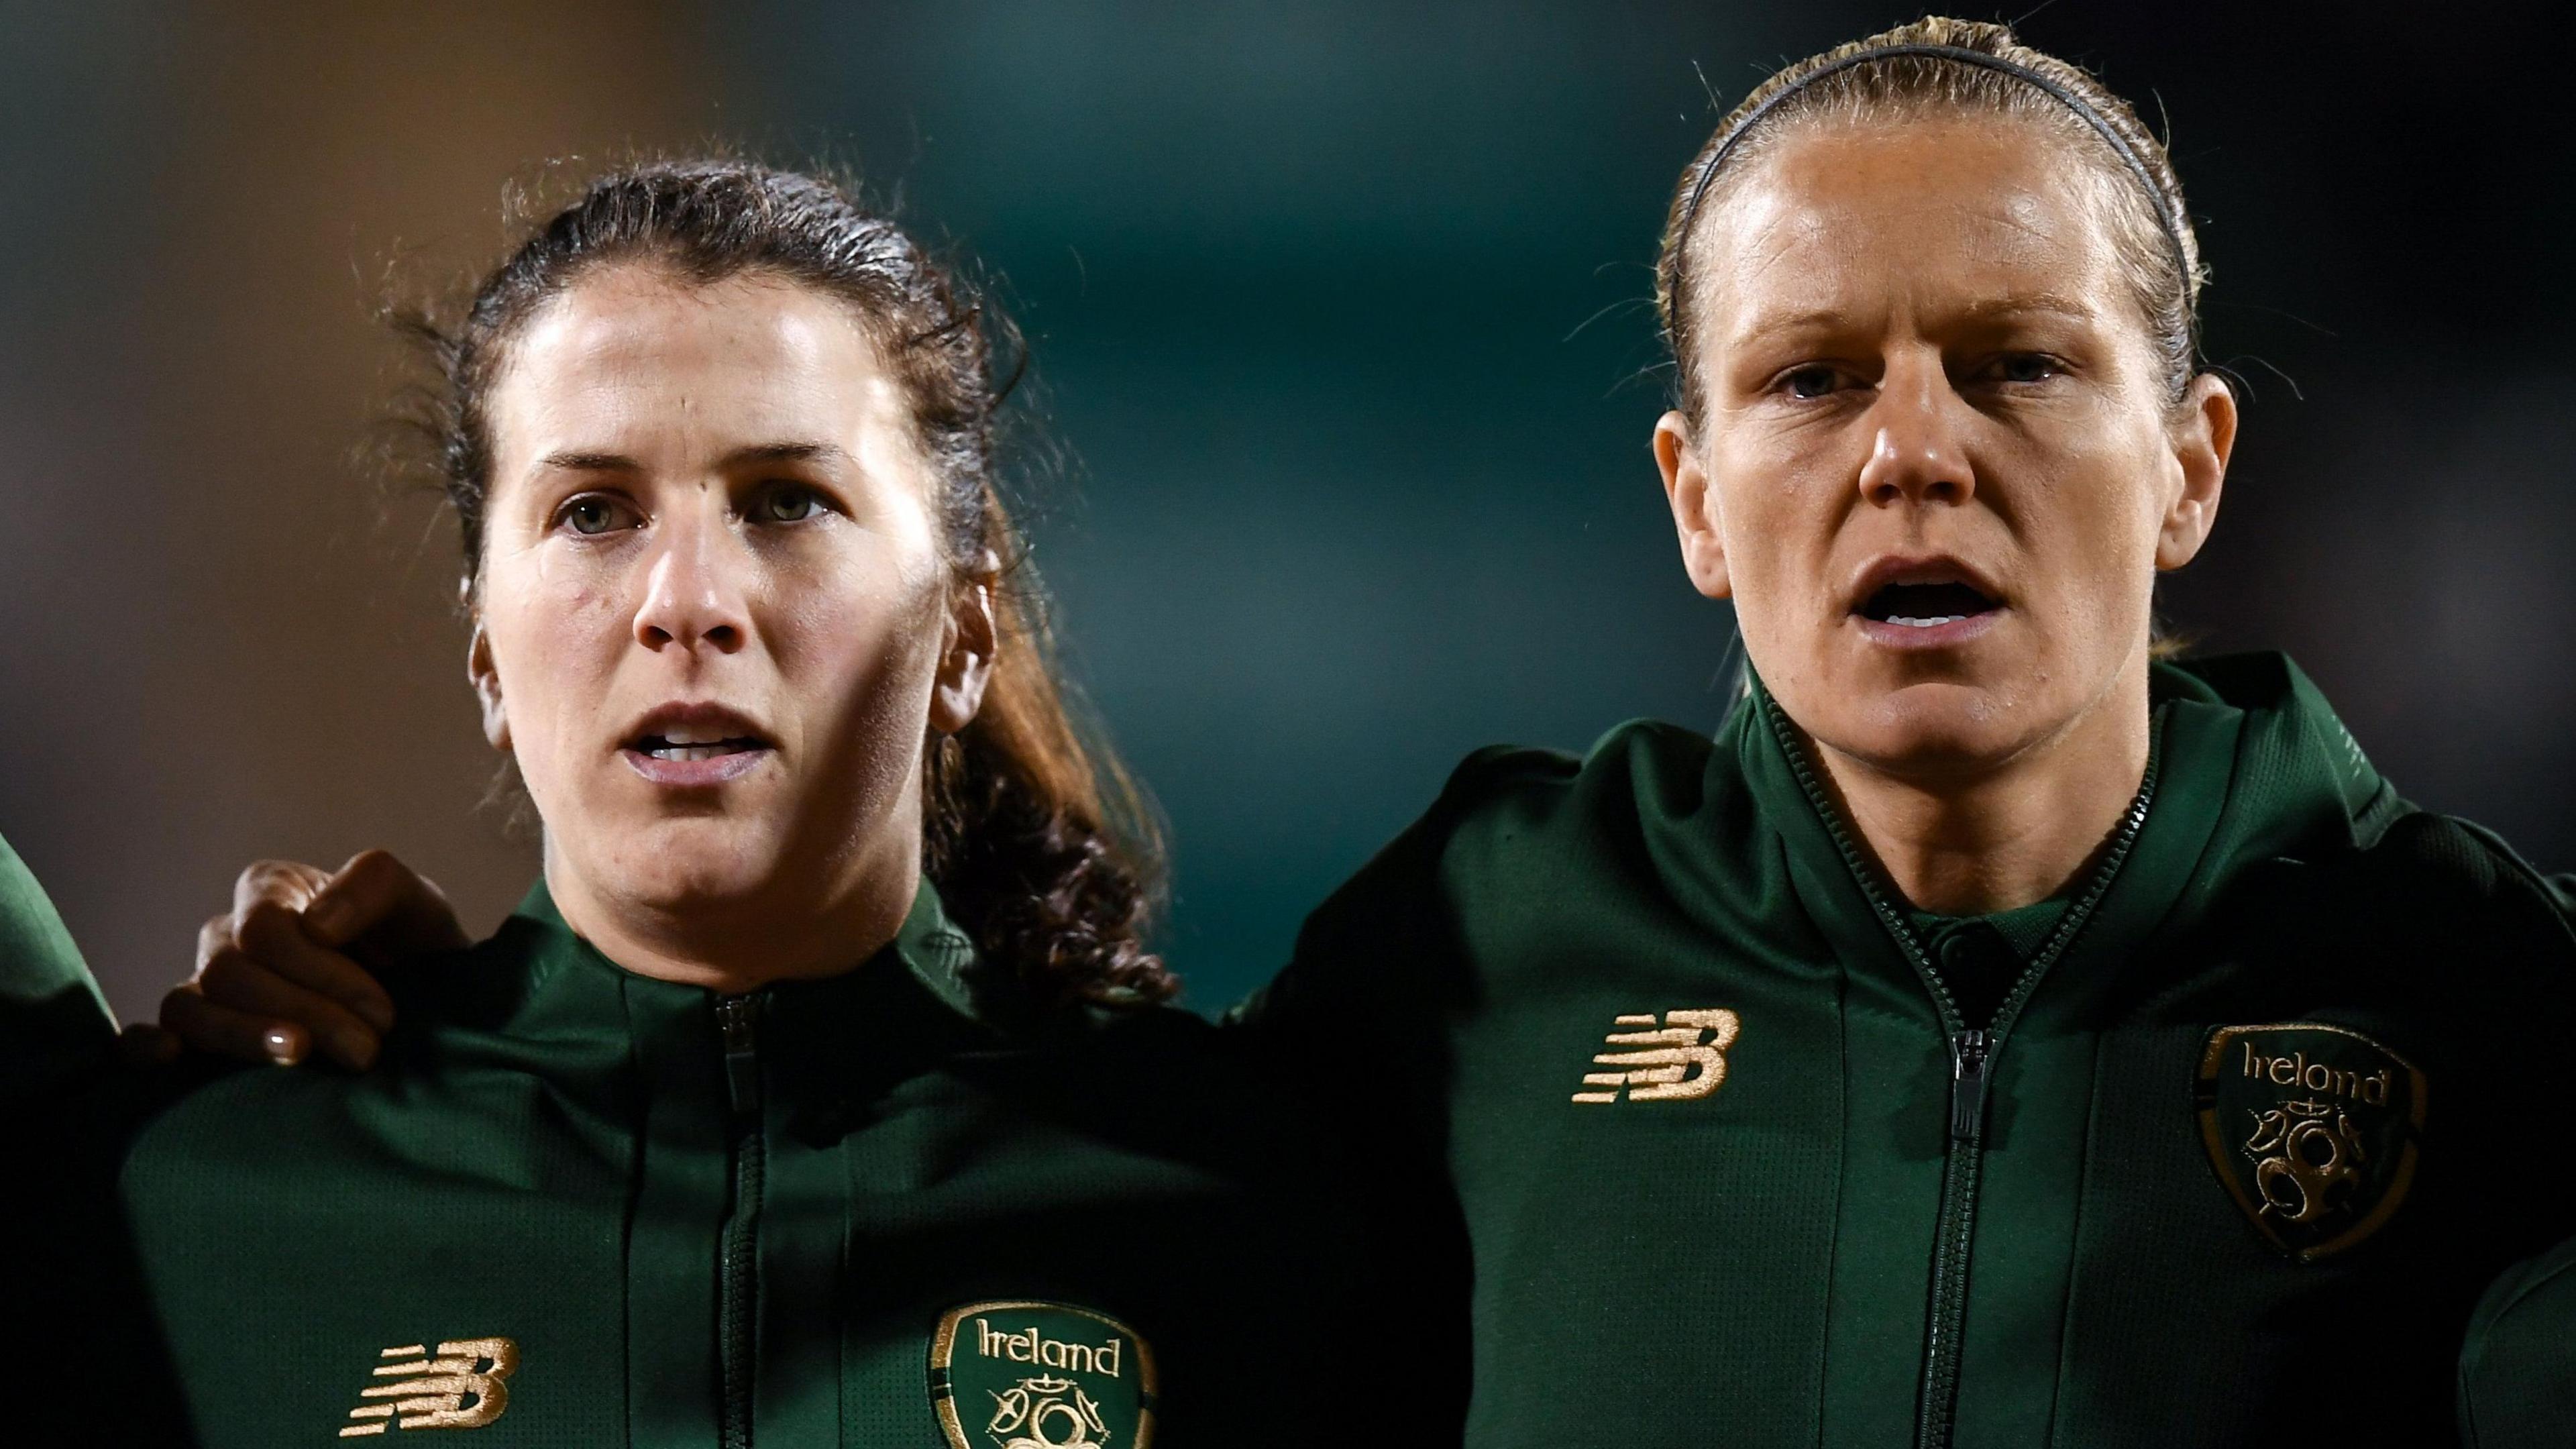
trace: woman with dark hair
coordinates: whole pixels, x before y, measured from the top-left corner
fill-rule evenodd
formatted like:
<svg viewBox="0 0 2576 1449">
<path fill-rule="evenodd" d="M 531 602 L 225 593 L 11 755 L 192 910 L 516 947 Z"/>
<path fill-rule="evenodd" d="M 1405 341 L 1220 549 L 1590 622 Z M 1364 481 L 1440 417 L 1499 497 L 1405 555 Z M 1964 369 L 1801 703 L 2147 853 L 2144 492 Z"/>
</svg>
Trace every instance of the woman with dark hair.
<svg viewBox="0 0 2576 1449">
<path fill-rule="evenodd" d="M 1677 393 L 1653 440 L 1686 571 L 1701 593 L 1733 602 L 1750 668 L 1746 698 L 1715 739 L 1651 722 L 1617 728 L 1583 757 L 1499 749 L 1469 759 L 1432 810 L 1322 907 L 1242 1028 L 1343 1135 L 1378 1152 L 1371 1204 L 1419 1246 L 1382 1296 L 1414 1307 L 1411 1363 L 1470 1358 L 1472 1444 L 2421 1446 L 2455 1439 L 2454 1378 L 2480 1290 L 2576 1229 L 2576 1168 L 2551 1135 L 2576 1004 L 2569 900 L 2486 832 L 2402 801 L 2295 667 L 2275 655 L 2169 662 L 2151 621 L 2157 574 L 2188 564 L 2213 528 L 2239 417 L 2228 384 L 2197 366 L 2198 241 L 2165 148 L 2098 80 L 1990 25 L 1931 18 L 1786 66 L 1736 108 L 1679 180 L 1658 270 Z M 2498 1282 L 2499 1353 L 2472 1356 L 2470 1420 L 2481 1444 L 2569 1443 L 2530 1375 L 2566 1372 L 2563 1257 Z"/>
<path fill-rule="evenodd" d="M 734 163 L 642 166 L 608 175 L 535 231 L 483 284 L 452 327 L 417 321 L 443 379 L 432 432 L 463 536 L 471 676 L 490 743 L 509 756 L 543 825 L 544 877 L 490 941 L 386 973 L 384 1058 L 368 1073 L 233 1074 L 181 1092 L 114 1079 L 58 1089 L 60 1197 L 28 1236 L 76 1276 L 18 1275 L 11 1316 L 43 1330 L 39 1441 L 269 1445 L 427 1428 L 484 1428 L 488 1443 L 1143 1445 L 1165 1430 L 1211 1442 L 1306 1443 L 1350 1406 L 1317 1392 L 1354 1255 L 1313 1200 L 1323 1177 L 1296 1124 L 1226 1062 L 1139 936 L 1158 863 L 1118 769 L 1069 723 L 1029 610 L 993 474 L 992 319 L 899 228 L 819 179 Z"/>
</svg>

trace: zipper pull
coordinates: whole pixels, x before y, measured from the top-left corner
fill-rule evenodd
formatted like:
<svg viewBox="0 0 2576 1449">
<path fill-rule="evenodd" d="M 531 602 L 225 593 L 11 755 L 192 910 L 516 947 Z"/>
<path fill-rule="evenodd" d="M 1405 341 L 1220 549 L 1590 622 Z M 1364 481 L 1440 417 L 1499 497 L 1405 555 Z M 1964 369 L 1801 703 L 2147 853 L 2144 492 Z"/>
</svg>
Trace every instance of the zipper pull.
<svg viewBox="0 0 2576 1449">
<path fill-rule="evenodd" d="M 717 1014 L 724 1054 L 725 1077 L 731 1110 L 739 1117 L 756 1113 L 761 1105 L 761 1081 L 757 1051 L 757 998 L 749 994 L 721 998 L 717 1003 Z"/>
<path fill-rule="evenodd" d="M 1950 1135 L 1956 1141 L 1975 1142 L 1981 1135 L 1990 1041 L 1988 1033 L 1982 1030 L 1968 1030 L 1952 1035 L 1953 1071 Z"/>
</svg>

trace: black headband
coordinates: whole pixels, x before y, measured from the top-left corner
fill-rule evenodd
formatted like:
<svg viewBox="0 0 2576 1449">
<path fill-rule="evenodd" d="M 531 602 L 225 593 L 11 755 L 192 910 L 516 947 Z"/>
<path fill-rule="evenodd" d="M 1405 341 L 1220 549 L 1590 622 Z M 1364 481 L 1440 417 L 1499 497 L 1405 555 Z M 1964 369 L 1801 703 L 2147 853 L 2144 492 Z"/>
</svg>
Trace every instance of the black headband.
<svg viewBox="0 0 2576 1449">
<path fill-rule="evenodd" d="M 2106 117 L 2080 96 L 2057 81 L 2025 65 L 1981 51 L 1948 45 L 1904 44 L 1868 49 L 1821 66 L 1787 85 L 1745 114 L 1714 146 L 1685 203 L 1674 240 L 1675 309 L 1681 305 L 1678 285 L 1682 262 L 1703 196 L 1732 150 L 1769 112 L 1821 79 L 1858 66 L 1892 58 L 1919 57 L 1945 60 L 2002 73 L 2030 84 L 2057 100 L 2090 126 L 2142 183 L 2172 248 L 2187 287 L 2190 269 L 2182 222 L 2144 160 Z"/>
</svg>

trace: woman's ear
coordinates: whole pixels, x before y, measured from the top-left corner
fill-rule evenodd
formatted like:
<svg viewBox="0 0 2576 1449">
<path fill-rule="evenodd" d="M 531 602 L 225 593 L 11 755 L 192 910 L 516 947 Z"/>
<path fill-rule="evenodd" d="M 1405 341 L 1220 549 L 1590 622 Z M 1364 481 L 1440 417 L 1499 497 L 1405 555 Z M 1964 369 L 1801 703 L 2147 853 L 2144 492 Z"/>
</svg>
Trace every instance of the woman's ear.
<svg viewBox="0 0 2576 1449">
<path fill-rule="evenodd" d="M 2237 431 L 2238 415 L 2231 388 L 2213 372 L 2195 376 L 2169 435 L 2180 483 L 2168 500 L 2156 542 L 2155 563 L 2160 572 L 2180 569 L 2195 557 L 2213 529 L 2223 489 L 2224 478 Z"/>
<path fill-rule="evenodd" d="M 1695 588 L 1709 599 L 1731 597 L 1731 582 L 1719 529 L 1715 501 L 1693 442 L 1688 417 L 1680 411 L 1668 412 L 1657 422 L 1652 445 L 1680 542 L 1685 569 Z"/>
<path fill-rule="evenodd" d="M 499 681 L 493 660 L 488 635 L 478 617 L 474 622 L 469 644 L 468 667 L 469 679 L 479 703 L 482 724 L 487 740 L 495 750 L 507 753 L 511 750 L 511 739 Z"/>
<path fill-rule="evenodd" d="M 935 734 L 952 735 L 964 730 L 980 710 L 998 647 L 998 629 L 993 597 L 1001 568 L 997 555 L 986 549 L 955 591 L 943 629 L 943 646 L 931 700 L 928 724 Z"/>
</svg>

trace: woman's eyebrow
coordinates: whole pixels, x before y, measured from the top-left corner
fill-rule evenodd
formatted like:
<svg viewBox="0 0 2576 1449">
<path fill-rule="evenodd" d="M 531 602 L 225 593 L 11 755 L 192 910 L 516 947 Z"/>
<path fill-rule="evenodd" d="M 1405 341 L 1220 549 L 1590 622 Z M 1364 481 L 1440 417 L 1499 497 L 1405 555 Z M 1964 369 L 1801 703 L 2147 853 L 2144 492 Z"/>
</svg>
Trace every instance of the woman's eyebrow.
<svg viewBox="0 0 2576 1449">
<path fill-rule="evenodd" d="M 1953 309 L 1949 315 L 1954 319 L 1981 323 L 2035 316 L 2053 316 L 2076 322 L 2089 321 L 2096 315 L 2090 306 L 2060 294 L 2043 291 L 1973 299 Z M 1838 307 L 1818 307 L 1767 315 L 1756 315 L 1731 340 L 1737 345 L 1756 345 L 1776 337 L 1831 332 L 1852 325 L 1852 315 Z"/>
<path fill-rule="evenodd" d="M 798 462 L 848 463 L 851 457 L 845 449 L 835 443 L 814 441 L 785 441 L 745 446 L 726 453 L 719 466 L 730 469 L 752 464 Z"/>
<path fill-rule="evenodd" d="M 1821 307 L 1767 315 L 1756 314 L 1732 339 L 1739 345 L 1758 344 L 1780 335 L 1834 331 L 1850 325 L 1849 315 L 1839 308 Z"/>
<path fill-rule="evenodd" d="M 718 466 L 728 470 L 757 464 L 809 461 L 848 463 L 848 451 L 835 443 L 819 441 L 781 441 L 743 446 L 729 452 L 720 459 Z M 541 469 L 581 472 L 634 473 L 644 471 L 642 464 L 630 456 L 608 452 L 572 449 L 549 453 L 538 461 Z"/>
<path fill-rule="evenodd" d="M 2090 321 L 2095 314 L 2093 309 L 2081 302 L 2054 293 L 2038 292 L 1981 299 L 1971 302 L 1959 309 L 1960 315 L 1972 320 L 1987 320 L 2035 315 L 2052 315 L 2075 321 Z"/>
<path fill-rule="evenodd" d="M 537 462 L 540 469 L 582 472 L 640 472 L 642 466 L 631 457 L 605 452 L 574 450 L 560 450 L 546 455 Z"/>
</svg>

